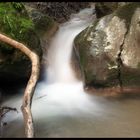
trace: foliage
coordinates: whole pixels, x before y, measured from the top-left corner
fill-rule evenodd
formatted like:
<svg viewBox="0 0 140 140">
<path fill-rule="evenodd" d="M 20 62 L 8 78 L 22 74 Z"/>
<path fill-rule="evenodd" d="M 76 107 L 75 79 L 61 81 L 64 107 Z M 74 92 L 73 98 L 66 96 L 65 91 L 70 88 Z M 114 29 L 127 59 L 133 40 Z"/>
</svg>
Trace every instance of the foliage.
<svg viewBox="0 0 140 140">
<path fill-rule="evenodd" d="M 0 31 L 7 34 L 13 38 L 17 39 L 21 39 L 22 38 L 24 33 L 28 30 L 33 28 L 33 24 L 32 22 L 27 15 L 25 17 L 24 9 L 22 4 L 18 4 L 18 3 L 16 4 L 15 2 L 10 3 L 6 2 L 8 3 L 0 3 Z M 23 11 L 23 15 L 21 12 L 18 11 L 17 13 L 17 9 L 21 11 L 21 7 Z M 14 4 L 14 8 L 13 6 Z"/>
<path fill-rule="evenodd" d="M 17 41 L 22 41 L 25 36 L 26 32 L 30 29 L 33 29 L 34 27 L 34 25 L 31 19 L 30 20 L 27 14 L 23 4 L 22 3 L 10 2 L 5 2 L 1 3 L 0 4 L 0 32 L 6 34 L 14 39 L 19 40 Z M 1 43 L 0 44 L 2 46 L 1 49 L 9 51 L 10 50 L 12 50 L 10 46 L 9 48 L 8 45 Z"/>
<path fill-rule="evenodd" d="M 20 12 L 24 9 L 24 5 L 21 3 L 16 2 L 12 2 L 12 6 L 18 11 Z"/>
</svg>

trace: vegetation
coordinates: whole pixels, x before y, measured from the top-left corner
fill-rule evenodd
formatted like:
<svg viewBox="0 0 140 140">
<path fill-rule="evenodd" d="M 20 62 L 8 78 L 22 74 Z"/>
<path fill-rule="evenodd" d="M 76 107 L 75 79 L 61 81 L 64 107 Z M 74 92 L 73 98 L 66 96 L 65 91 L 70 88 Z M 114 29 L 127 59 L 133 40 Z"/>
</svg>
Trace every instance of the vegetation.
<svg viewBox="0 0 140 140">
<path fill-rule="evenodd" d="M 2 2 L 4 3 L 0 3 L 0 32 L 7 35 L 12 38 L 25 43 L 27 39 L 26 35 L 28 31 L 34 29 L 34 25 L 31 19 L 29 18 L 24 6 L 22 3 L 8 2 L 6 3 Z M 14 49 L 10 47 L 9 46 L 9 45 L 2 43 L 0 43 L 1 49 L 3 52 L 4 50 L 6 54 L 8 50 L 8 53 Z"/>
<path fill-rule="evenodd" d="M 35 28 L 34 27 L 34 26 L 33 22 L 29 18 L 27 14 L 23 5 L 21 4 L 16 3 L 18 4 L 16 4 L 12 2 L 13 3 L 0 3 L 0 31 L 5 33 L 14 38 L 18 39 L 22 39 L 23 35 L 27 30 Z"/>
</svg>

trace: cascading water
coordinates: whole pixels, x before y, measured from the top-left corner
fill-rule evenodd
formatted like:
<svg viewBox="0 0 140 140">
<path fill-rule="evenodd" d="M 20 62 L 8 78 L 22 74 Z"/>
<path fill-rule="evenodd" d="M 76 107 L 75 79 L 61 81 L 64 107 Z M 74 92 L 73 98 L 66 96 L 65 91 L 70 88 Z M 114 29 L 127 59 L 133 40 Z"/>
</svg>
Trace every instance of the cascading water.
<svg viewBox="0 0 140 140">
<path fill-rule="evenodd" d="M 69 103 L 70 109 L 73 103 L 74 105 L 74 99 L 78 106 L 80 103 L 84 104 L 84 102 L 80 100 L 85 100 L 87 95 L 84 94 L 82 81 L 78 81 L 75 76 L 74 72 L 71 67 L 71 57 L 73 46 L 73 42 L 76 35 L 77 35 L 84 29 L 92 22 L 93 13 L 93 9 L 91 8 L 87 8 L 78 13 L 79 14 L 72 15 L 70 21 L 66 23 L 61 25 L 58 31 L 55 36 L 52 40 L 52 42 L 48 51 L 47 59 L 48 65 L 46 73 L 46 82 L 43 81 L 39 87 L 38 85 L 37 91 L 38 89 L 40 90 L 36 92 L 40 95 L 42 95 L 46 94 L 47 96 L 47 100 L 53 100 L 62 104 L 65 106 Z M 40 89 L 41 90 L 43 91 L 41 93 Z"/>
<path fill-rule="evenodd" d="M 71 20 L 68 22 L 60 26 L 60 28 L 53 40 L 49 51 L 48 54 L 48 61 L 49 65 L 47 71 L 48 77 L 47 79 L 48 83 L 51 82 L 56 83 L 54 82 L 61 83 L 70 83 L 77 82 L 77 80 L 75 77 L 70 65 L 72 49 L 73 47 L 73 41 L 76 35 L 79 33 L 90 24 L 92 17 L 93 10 L 91 9 L 85 9 L 85 10 L 81 12 L 75 16 L 71 17 Z M 84 12 L 87 14 L 83 15 L 83 13 Z"/>
<path fill-rule="evenodd" d="M 90 100 L 88 95 L 84 93 L 82 81 L 78 81 L 71 67 L 71 57 L 73 46 L 73 42 L 75 37 L 83 30 L 89 25 L 91 24 L 93 16 L 93 8 L 87 8 L 77 13 L 79 14 L 74 14 L 72 15 L 70 20 L 67 22 L 61 25 L 60 26 L 58 31 L 52 40 L 52 42 L 49 48 L 47 56 L 47 61 L 46 72 L 44 75 L 44 81 L 38 84 L 36 89 L 32 106 L 32 110 L 35 121 L 37 117 L 40 121 L 45 119 L 48 120 L 50 115 L 55 117 L 55 116 L 59 117 L 60 115 L 69 116 L 78 114 L 79 111 L 88 111 L 88 109 L 94 105 Z M 21 103 L 21 99 L 14 98 L 14 102 L 13 100 L 8 101 L 8 103 L 6 101 L 6 103 L 11 105 L 18 108 L 19 109 Z M 21 114 L 16 117 L 16 119 L 22 119 Z M 11 121 L 15 119 L 15 115 L 14 117 L 11 117 Z M 8 115 L 10 116 L 10 113 L 9 113 L 5 119 L 7 118 L 9 119 Z"/>
<path fill-rule="evenodd" d="M 74 72 L 71 67 L 71 57 L 74 38 L 92 22 L 92 18 L 93 8 L 88 8 L 81 11 L 77 14 L 72 15 L 70 21 L 67 22 L 61 25 L 58 31 L 54 37 L 48 51 L 47 57 L 47 61 L 46 72 L 44 75 L 45 79 L 43 82 L 38 83 L 34 96 L 32 107 L 33 119 L 34 117 L 35 133 L 36 137 L 104 137 L 112 137 L 116 136 L 120 137 L 127 136 L 139 136 L 140 124 L 139 118 L 140 114 L 139 107 L 140 103 L 139 100 L 113 100 L 113 101 L 86 94 L 83 89 L 83 82 L 76 79 Z M 24 89 L 20 89 L 13 97 L 6 100 L 3 104 L 4 105 L 17 108 L 20 113 L 12 112 L 7 113 L 3 120 L 3 121 L 7 122 L 7 125 L 3 127 L 3 137 L 24 137 L 24 133 L 23 118 L 20 109 L 22 102 L 23 93 Z M 137 115 L 133 115 L 136 111 Z M 129 128 L 127 132 L 126 128 Z"/>
</svg>

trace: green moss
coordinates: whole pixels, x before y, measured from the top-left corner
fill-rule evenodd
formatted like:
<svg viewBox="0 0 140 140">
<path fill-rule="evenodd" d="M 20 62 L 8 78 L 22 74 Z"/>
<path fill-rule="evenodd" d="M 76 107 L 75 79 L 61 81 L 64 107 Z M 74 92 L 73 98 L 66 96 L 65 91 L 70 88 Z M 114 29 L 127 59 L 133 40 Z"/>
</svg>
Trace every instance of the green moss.
<svg viewBox="0 0 140 140">
<path fill-rule="evenodd" d="M 4 3 L 0 3 L 0 33 L 4 34 L 22 43 L 28 47 L 33 51 L 37 53 L 40 57 L 41 60 L 42 52 L 39 38 L 37 35 L 35 31 L 35 26 L 33 22 L 28 15 L 28 14 L 24 6 L 25 5 L 21 3 L 11 2 L 2 2 Z M 17 79 L 21 77 L 25 77 L 29 76 L 31 68 L 31 64 L 27 56 L 26 56 L 20 51 L 16 49 L 15 49 L 7 44 L 2 42 L 0 42 L 0 52 L 2 61 L 0 63 L 0 78 L 11 80 L 10 79 Z"/>
<path fill-rule="evenodd" d="M 35 28 L 34 27 L 34 26 L 32 22 L 27 15 L 25 11 L 21 12 L 16 12 L 18 11 L 14 8 L 13 8 L 12 4 L 7 2 L 8 3 L 0 3 L 0 14 L 1 12 L 0 17 L 0 32 L 4 33 L 15 39 L 21 39 L 23 34 L 27 31 L 27 30 Z"/>
<path fill-rule="evenodd" d="M 13 9 L 14 7 L 16 11 L 21 12 L 24 10 L 25 10 L 25 8 L 23 4 L 24 3 L 18 2 L 13 2 L 11 3 L 13 7 Z"/>
<path fill-rule="evenodd" d="M 21 12 L 17 11 L 18 10 L 14 8 L 12 3 L 8 2 L 6 3 L 0 3 L 0 31 L 7 34 L 11 37 L 18 39 L 20 39 L 26 30 L 27 31 L 28 29 L 32 29 L 34 28 L 34 24 L 33 23 L 29 18 L 24 8 L 23 9 Z"/>
<path fill-rule="evenodd" d="M 37 36 L 37 34 L 35 32 L 35 26 L 32 20 L 30 19 L 24 6 L 22 3 L 11 2 L 7 2 L 5 3 L 0 3 L 0 32 L 7 35 L 8 36 L 24 44 L 31 49 L 41 56 L 41 51 L 39 39 Z M 0 51 L 4 52 L 5 54 L 8 53 L 12 53 L 14 49 L 10 46 L 7 44 L 0 42 L 1 49 Z M 22 54 L 21 57 L 22 55 L 24 60 L 25 56 Z M 35 45 L 36 44 L 38 45 Z"/>
</svg>

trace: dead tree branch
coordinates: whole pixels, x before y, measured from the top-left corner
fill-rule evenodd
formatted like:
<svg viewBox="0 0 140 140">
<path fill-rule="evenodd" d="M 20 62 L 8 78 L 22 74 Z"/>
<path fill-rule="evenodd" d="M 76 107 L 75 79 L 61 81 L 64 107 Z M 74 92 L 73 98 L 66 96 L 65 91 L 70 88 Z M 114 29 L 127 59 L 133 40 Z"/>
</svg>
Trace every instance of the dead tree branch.
<svg viewBox="0 0 140 140">
<path fill-rule="evenodd" d="M 34 133 L 33 120 L 31 110 L 32 99 L 36 84 L 39 77 L 40 66 L 40 62 L 39 57 L 36 53 L 32 51 L 27 47 L 21 43 L 18 42 L 2 34 L 0 34 L 0 41 L 4 42 L 8 44 L 17 49 L 18 49 L 28 56 L 31 61 L 32 65 L 32 69 L 30 78 L 27 84 L 24 94 L 22 107 L 21 107 L 24 119 L 25 129 L 25 133 L 28 138 L 34 137 Z"/>
</svg>

